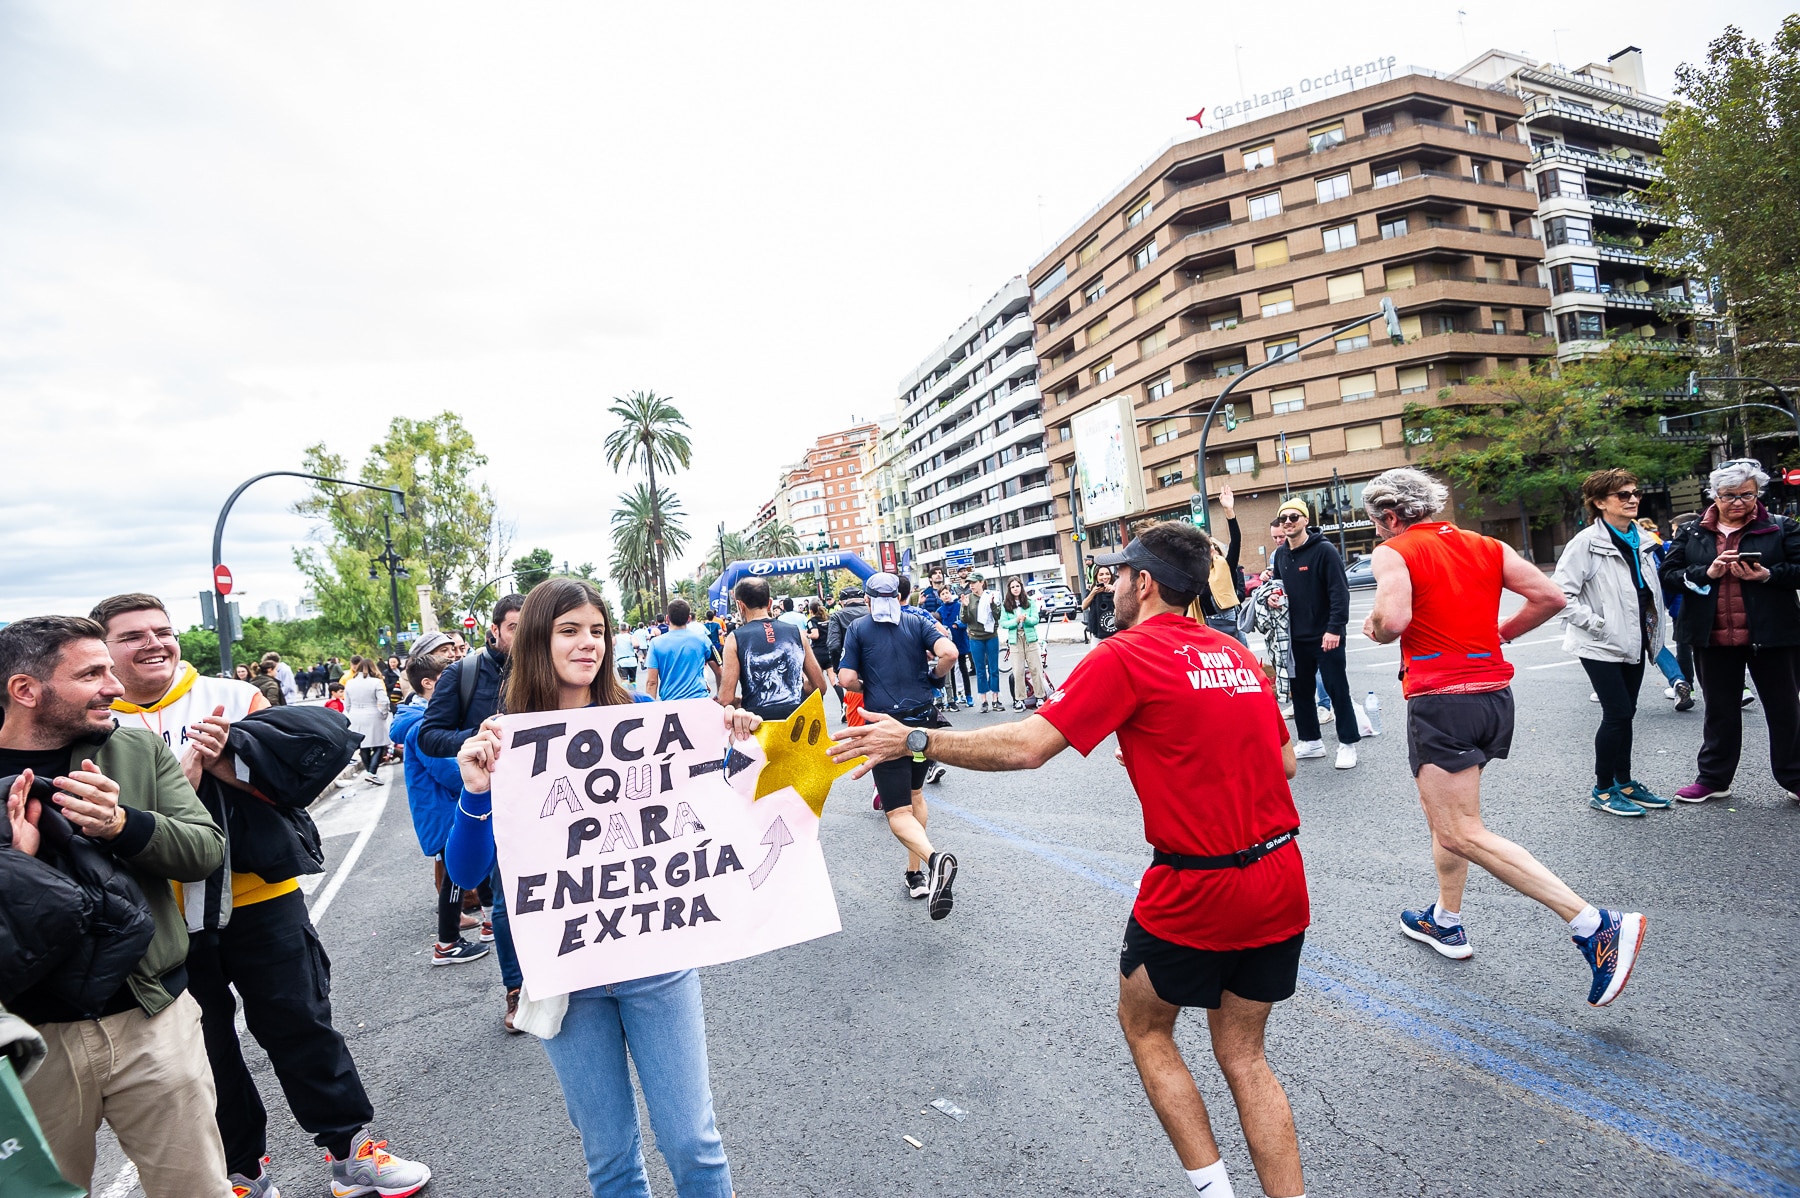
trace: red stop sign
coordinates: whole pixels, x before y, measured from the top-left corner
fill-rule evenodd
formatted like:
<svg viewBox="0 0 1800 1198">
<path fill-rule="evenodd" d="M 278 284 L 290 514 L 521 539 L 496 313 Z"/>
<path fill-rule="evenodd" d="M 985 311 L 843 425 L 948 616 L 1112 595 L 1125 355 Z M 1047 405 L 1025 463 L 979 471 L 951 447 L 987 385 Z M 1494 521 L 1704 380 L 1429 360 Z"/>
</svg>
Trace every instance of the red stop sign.
<svg viewBox="0 0 1800 1198">
<path fill-rule="evenodd" d="M 477 626 L 477 620 L 472 616 L 466 616 L 463 621 L 463 627 L 469 631 L 473 631 Z"/>
<path fill-rule="evenodd" d="M 1782 481 L 1788 485 L 1800 485 L 1800 469 L 1791 469 L 1784 472 Z"/>
<path fill-rule="evenodd" d="M 230 595 L 233 584 L 232 574 L 224 564 L 218 564 L 214 570 L 214 581 L 217 592 L 222 595 Z"/>
</svg>

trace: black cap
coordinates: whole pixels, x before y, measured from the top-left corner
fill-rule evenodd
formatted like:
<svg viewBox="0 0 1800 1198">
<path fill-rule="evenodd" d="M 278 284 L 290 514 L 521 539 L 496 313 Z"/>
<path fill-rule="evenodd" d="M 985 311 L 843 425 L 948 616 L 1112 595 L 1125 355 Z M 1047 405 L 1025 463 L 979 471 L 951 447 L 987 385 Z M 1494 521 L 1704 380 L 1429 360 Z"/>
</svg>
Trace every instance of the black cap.
<svg viewBox="0 0 1800 1198">
<path fill-rule="evenodd" d="M 1149 574 L 1157 581 L 1183 594 L 1198 594 L 1202 588 L 1186 571 L 1170 563 L 1155 553 L 1140 539 L 1135 539 L 1121 552 L 1099 555 L 1095 560 L 1095 566 L 1109 566 L 1128 565 Z"/>
</svg>

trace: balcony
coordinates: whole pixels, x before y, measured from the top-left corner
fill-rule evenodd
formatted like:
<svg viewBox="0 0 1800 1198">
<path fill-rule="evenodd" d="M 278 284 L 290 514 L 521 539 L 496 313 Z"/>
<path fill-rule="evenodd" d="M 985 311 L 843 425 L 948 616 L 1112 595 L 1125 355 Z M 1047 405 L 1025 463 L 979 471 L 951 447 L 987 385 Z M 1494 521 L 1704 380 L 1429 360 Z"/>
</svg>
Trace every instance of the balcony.
<svg viewBox="0 0 1800 1198">
<path fill-rule="evenodd" d="M 1556 97 L 1542 96 L 1528 102 L 1522 121 L 1538 125 L 1559 127 L 1566 123 L 1572 123 L 1608 133 L 1613 139 L 1655 152 L 1660 146 L 1665 124 L 1660 118 L 1611 113 L 1584 107 Z"/>
<path fill-rule="evenodd" d="M 1603 260 L 1625 265 L 1643 266 L 1651 262 L 1651 256 L 1645 247 L 1596 241 L 1595 246 L 1599 256 Z"/>
<path fill-rule="evenodd" d="M 1655 210 L 1638 202 L 1614 197 L 1590 196 L 1589 201 L 1595 214 L 1645 224 L 1667 227 L 1667 223 Z"/>
<path fill-rule="evenodd" d="M 1556 143 L 1537 147 L 1533 154 L 1533 165 L 1550 164 L 1561 161 L 1588 171 L 1649 183 L 1662 178 L 1661 166 L 1625 157 L 1613 157 Z"/>
<path fill-rule="evenodd" d="M 1644 103 L 1637 93 L 1629 87 L 1596 76 L 1575 73 L 1554 66 L 1542 65 L 1522 69 L 1518 75 L 1522 81 L 1579 92 L 1613 103 Z"/>
</svg>

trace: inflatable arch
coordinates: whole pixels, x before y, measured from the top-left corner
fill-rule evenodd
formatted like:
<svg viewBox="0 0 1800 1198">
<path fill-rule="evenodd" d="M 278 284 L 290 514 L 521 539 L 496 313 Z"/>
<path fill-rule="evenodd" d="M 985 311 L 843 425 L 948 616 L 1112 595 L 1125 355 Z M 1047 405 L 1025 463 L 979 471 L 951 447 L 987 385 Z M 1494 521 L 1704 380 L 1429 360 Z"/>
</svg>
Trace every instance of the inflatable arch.
<svg viewBox="0 0 1800 1198">
<path fill-rule="evenodd" d="M 877 570 L 854 552 L 830 552 L 781 557 L 737 560 L 731 563 L 708 590 L 709 605 L 715 614 L 724 615 L 729 611 L 731 590 L 743 577 L 765 577 L 844 569 L 852 572 L 860 580 L 865 581 Z"/>
</svg>

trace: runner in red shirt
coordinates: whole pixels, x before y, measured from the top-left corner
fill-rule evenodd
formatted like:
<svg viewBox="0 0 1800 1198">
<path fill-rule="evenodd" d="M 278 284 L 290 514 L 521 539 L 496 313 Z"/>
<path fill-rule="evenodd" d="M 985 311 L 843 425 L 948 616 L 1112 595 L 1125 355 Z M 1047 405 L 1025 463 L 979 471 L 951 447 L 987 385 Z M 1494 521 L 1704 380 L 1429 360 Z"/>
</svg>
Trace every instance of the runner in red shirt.
<svg viewBox="0 0 1800 1198">
<path fill-rule="evenodd" d="M 1264 1058 L 1264 1029 L 1273 1003 L 1293 995 L 1310 904 L 1296 837 L 1299 819 L 1286 781 L 1295 774 L 1294 752 L 1268 683 L 1245 648 L 1185 614 L 1210 573 L 1209 538 L 1185 522 L 1165 522 L 1146 529 L 1123 553 L 1098 557 L 1096 565 L 1119 567 L 1113 587 L 1117 634 L 1095 645 L 1043 708 L 1022 721 L 967 732 L 915 729 L 871 712 L 869 724 L 839 732 L 831 755 L 842 762 L 866 754 L 862 774 L 878 763 L 920 753 L 946 764 L 991 771 L 1037 768 L 1071 745 L 1085 756 L 1112 733 L 1142 807 L 1146 838 L 1155 850 L 1126 929 L 1120 969 L 1120 1021 L 1149 1098 L 1195 1188 L 1211 1198 L 1228 1198 L 1233 1192 L 1204 1105 L 1172 1034 L 1181 1006 L 1207 1007 L 1214 1056 L 1226 1076 L 1265 1195 L 1296 1196 L 1304 1192 L 1296 1133 L 1286 1094 Z"/>
<path fill-rule="evenodd" d="M 1508 756 L 1514 728 L 1513 671 L 1500 647 L 1559 614 L 1566 602 L 1559 586 L 1503 543 L 1464 530 L 1437 518 L 1449 500 L 1448 488 L 1418 469 L 1401 466 L 1369 480 L 1362 500 L 1381 540 L 1371 559 L 1378 590 L 1363 633 L 1378 644 L 1400 643 L 1410 762 L 1431 834 L 1439 900 L 1421 910 L 1402 910 L 1401 932 L 1452 959 L 1467 959 L 1473 952 L 1459 915 L 1470 862 L 1565 919 L 1592 972 L 1589 1004 L 1606 1006 L 1623 990 L 1637 958 L 1646 924 L 1644 915 L 1591 906 L 1524 848 L 1486 829 L 1481 818 L 1481 771 L 1489 761 Z M 1521 595 L 1526 603 L 1502 624 L 1497 615 L 1503 589 Z"/>
</svg>

